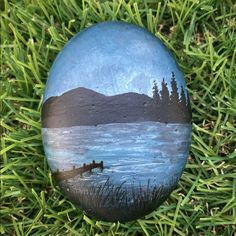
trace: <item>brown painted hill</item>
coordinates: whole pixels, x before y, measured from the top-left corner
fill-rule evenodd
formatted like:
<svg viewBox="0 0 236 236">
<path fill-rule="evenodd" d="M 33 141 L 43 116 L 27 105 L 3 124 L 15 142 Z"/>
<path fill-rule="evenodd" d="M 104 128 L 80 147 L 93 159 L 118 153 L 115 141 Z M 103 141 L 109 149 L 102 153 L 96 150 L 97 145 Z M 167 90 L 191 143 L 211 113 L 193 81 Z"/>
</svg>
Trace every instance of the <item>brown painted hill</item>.
<svg viewBox="0 0 236 236">
<path fill-rule="evenodd" d="M 143 94 L 133 93 L 128 93 L 111 96 L 106 96 L 89 89 L 80 87 L 69 91 L 59 96 L 51 97 L 44 102 L 42 109 L 42 126 L 45 128 L 52 128 L 67 127 L 83 125 L 93 125 L 113 123 L 126 123 L 148 121 L 154 121 L 172 123 L 187 123 L 189 122 L 185 116 L 181 111 L 177 113 L 163 110 L 155 103 L 153 99 Z"/>
</svg>

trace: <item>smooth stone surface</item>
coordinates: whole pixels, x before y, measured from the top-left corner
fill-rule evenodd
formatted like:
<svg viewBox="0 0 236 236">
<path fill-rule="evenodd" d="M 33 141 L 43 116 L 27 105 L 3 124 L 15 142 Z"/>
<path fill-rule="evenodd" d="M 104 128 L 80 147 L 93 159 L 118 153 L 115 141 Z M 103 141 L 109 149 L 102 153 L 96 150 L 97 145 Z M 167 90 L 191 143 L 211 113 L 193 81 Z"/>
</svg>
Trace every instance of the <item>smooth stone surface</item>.
<svg viewBox="0 0 236 236">
<path fill-rule="evenodd" d="M 173 57 L 161 41 L 148 31 L 135 25 L 119 22 L 105 22 L 93 26 L 79 33 L 68 42 L 57 57 L 51 69 L 46 86 L 42 111 L 42 135 L 45 152 L 51 169 L 62 190 L 68 198 L 88 214 L 102 220 L 124 222 L 142 217 L 154 210 L 168 197 L 175 187 L 185 166 L 188 155 L 191 139 L 191 113 L 189 100 L 184 79 Z"/>
</svg>

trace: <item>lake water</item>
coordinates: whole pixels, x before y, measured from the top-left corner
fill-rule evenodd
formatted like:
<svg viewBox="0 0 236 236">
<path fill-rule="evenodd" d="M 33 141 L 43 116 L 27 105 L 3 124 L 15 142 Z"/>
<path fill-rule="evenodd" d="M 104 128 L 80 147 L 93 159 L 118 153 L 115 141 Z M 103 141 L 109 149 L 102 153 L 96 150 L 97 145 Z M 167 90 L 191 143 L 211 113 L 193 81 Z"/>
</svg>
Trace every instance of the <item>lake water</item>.
<svg viewBox="0 0 236 236">
<path fill-rule="evenodd" d="M 191 138 L 191 124 L 167 124 L 156 122 L 142 122 L 140 123 L 120 123 L 91 126 L 78 126 L 62 128 L 43 128 L 42 132 L 45 152 L 48 159 L 49 165 L 53 172 L 70 170 L 74 167 L 81 167 L 84 163 L 89 164 L 94 160 L 97 162 L 103 161 L 104 165 L 103 172 L 99 169 L 94 169 L 92 174 L 86 173 L 79 180 L 90 183 L 104 183 L 109 179 L 114 185 L 147 185 L 147 180 L 152 184 L 157 185 L 167 185 L 173 178 L 178 179 L 181 175 L 187 160 Z"/>
</svg>

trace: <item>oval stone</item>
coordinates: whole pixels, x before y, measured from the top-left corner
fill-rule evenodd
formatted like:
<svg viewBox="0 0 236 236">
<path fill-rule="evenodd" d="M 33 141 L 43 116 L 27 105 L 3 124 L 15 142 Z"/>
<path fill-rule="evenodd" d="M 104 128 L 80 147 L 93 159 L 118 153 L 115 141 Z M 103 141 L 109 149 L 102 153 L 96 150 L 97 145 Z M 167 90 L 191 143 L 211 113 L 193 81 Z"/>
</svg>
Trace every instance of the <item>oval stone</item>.
<svg viewBox="0 0 236 236">
<path fill-rule="evenodd" d="M 81 208 L 86 213 L 100 220 L 125 222 L 139 218 L 153 211 L 168 197 L 175 187 L 184 169 L 188 155 L 191 139 L 191 116 L 190 103 L 183 76 L 172 55 L 160 40 L 148 31 L 138 26 L 122 22 L 104 22 L 93 26 L 77 34 L 66 44 L 57 57 L 50 71 L 45 90 L 42 111 L 42 135 L 44 148 L 50 168 L 62 191 L 73 203 Z"/>
</svg>

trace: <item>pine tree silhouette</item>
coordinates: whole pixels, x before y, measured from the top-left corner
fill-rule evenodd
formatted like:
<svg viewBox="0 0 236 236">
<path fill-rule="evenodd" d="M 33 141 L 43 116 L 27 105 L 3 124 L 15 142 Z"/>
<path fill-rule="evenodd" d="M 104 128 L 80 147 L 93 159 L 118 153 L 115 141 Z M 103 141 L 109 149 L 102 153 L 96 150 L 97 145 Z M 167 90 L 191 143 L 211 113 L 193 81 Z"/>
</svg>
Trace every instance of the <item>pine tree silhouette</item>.
<svg viewBox="0 0 236 236">
<path fill-rule="evenodd" d="M 161 97 L 161 102 L 164 106 L 165 103 L 165 105 L 169 105 L 170 103 L 169 91 L 167 85 L 167 84 L 164 79 L 163 77 L 162 84 L 162 90 L 160 91 Z"/>
<path fill-rule="evenodd" d="M 157 89 L 157 87 L 154 82 L 153 91 L 153 95 L 156 99 L 160 98 L 159 103 L 156 107 L 158 110 L 159 121 L 168 123 L 171 122 L 179 122 L 181 123 L 186 122 L 190 122 L 191 120 L 191 112 L 190 107 L 189 100 L 186 96 L 184 87 L 182 86 L 181 85 L 180 96 L 179 94 L 175 75 L 172 71 L 171 84 L 171 92 L 169 92 L 169 90 L 164 78 L 163 79 L 161 85 L 161 87 L 160 96 Z"/>
<path fill-rule="evenodd" d="M 187 107 L 186 97 L 185 94 L 183 86 L 181 86 L 180 101 L 180 106 L 183 111 L 185 111 Z"/>
<path fill-rule="evenodd" d="M 169 123 L 170 117 L 170 100 L 169 91 L 167 85 L 167 84 L 164 79 L 163 77 L 162 84 L 162 90 L 160 92 L 161 96 L 160 105 L 160 111 L 163 122 L 167 123 L 168 121 Z"/>
<path fill-rule="evenodd" d="M 159 104 L 160 102 L 160 96 L 157 85 L 156 81 L 154 79 L 153 84 L 153 89 L 152 87 L 153 93 L 153 99 L 155 103 L 155 104 Z"/>
<path fill-rule="evenodd" d="M 175 77 L 175 75 L 172 71 L 171 86 L 172 90 L 170 96 L 170 109 L 175 110 L 173 111 L 177 111 L 179 104 L 179 98 L 177 85 Z"/>
<path fill-rule="evenodd" d="M 187 108 L 186 106 L 187 112 L 186 110 L 187 114 L 187 119 L 190 123 L 192 119 L 192 117 L 191 108 L 189 95 L 187 93 L 186 103 L 187 101 Z"/>
</svg>

